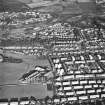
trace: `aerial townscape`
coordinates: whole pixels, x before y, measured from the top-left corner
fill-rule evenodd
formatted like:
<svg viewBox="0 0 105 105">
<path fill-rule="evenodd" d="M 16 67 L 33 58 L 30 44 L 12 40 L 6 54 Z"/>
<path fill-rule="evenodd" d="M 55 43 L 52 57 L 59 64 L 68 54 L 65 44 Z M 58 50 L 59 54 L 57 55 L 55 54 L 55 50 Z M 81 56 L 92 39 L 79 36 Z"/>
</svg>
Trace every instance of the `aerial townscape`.
<svg viewBox="0 0 105 105">
<path fill-rule="evenodd" d="M 0 105 L 105 105 L 105 0 L 4 0 L 0 2 Z"/>
</svg>

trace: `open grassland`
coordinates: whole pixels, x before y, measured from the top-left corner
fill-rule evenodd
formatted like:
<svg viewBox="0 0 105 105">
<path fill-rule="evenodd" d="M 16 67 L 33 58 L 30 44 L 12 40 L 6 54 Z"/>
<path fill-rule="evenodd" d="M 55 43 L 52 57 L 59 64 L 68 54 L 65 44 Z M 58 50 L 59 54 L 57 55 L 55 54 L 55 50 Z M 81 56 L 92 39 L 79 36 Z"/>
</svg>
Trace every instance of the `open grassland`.
<svg viewBox="0 0 105 105">
<path fill-rule="evenodd" d="M 34 96 L 40 98 L 42 98 L 46 96 L 47 95 L 52 95 L 52 92 L 48 92 L 46 88 L 46 85 L 41 84 L 29 85 L 18 85 L 19 83 L 18 79 L 20 78 L 22 74 L 27 72 L 28 71 L 32 69 L 31 67 L 33 67 L 32 65 L 34 64 L 34 66 L 37 65 L 46 66 L 50 66 L 48 60 L 45 59 L 45 60 L 40 59 L 39 61 L 35 56 L 23 56 L 23 57 L 24 62 L 20 64 L 6 63 L 1 63 L 0 66 L 0 98 L 4 98 L 19 97 L 30 96 Z M 18 56 L 21 57 L 22 57 L 22 56 Z"/>
<path fill-rule="evenodd" d="M 52 92 L 48 92 L 46 89 L 46 85 L 36 84 L 34 85 L 15 85 L 17 86 L 13 85 L 15 86 L 10 86 L 0 87 L 0 98 L 11 98 L 16 97 L 17 98 L 24 97 L 28 97 L 33 96 L 40 99 L 41 98 L 45 98 L 47 95 L 52 96 L 53 93 Z"/>
</svg>

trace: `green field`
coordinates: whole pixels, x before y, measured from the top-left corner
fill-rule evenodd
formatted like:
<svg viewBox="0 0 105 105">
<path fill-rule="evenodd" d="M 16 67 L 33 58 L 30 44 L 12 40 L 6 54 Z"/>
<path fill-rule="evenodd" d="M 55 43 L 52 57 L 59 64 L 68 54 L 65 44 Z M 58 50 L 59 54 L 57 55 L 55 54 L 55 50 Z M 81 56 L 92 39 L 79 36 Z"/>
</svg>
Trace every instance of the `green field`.
<svg viewBox="0 0 105 105">
<path fill-rule="evenodd" d="M 30 96 L 34 96 L 40 98 L 42 98 L 46 96 L 47 95 L 52 95 L 52 92 L 48 92 L 46 88 L 46 85 L 41 84 L 37 84 L 37 83 L 34 85 L 18 85 L 19 83 L 18 79 L 20 78 L 22 74 L 30 70 L 31 69 L 31 65 L 30 67 L 28 66 L 29 64 L 40 65 L 44 66 L 44 65 L 48 66 L 49 64 L 48 60 L 39 60 L 35 58 L 37 57 L 31 56 L 32 57 L 27 56 L 23 56 L 23 58 L 24 62 L 20 64 L 6 63 L 0 63 L 0 98 L 6 98 L 17 97 Z"/>
</svg>

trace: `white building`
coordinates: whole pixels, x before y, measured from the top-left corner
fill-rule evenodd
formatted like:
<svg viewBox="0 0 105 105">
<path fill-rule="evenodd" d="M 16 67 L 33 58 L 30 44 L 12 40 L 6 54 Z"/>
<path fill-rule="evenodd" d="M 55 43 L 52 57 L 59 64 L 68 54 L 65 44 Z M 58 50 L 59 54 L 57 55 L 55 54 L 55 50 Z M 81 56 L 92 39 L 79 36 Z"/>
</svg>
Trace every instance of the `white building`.
<svg viewBox="0 0 105 105">
<path fill-rule="evenodd" d="M 0 99 L 0 105 L 9 105 L 8 100 L 9 99 Z"/>
<path fill-rule="evenodd" d="M 46 72 L 47 68 L 46 67 L 36 66 L 35 67 L 33 70 L 31 70 L 28 72 L 22 75 L 22 77 L 18 80 L 22 83 L 34 83 L 40 79 L 42 78 L 38 78 L 42 75 L 40 74 L 44 74 L 42 73 Z M 42 76 L 43 80 L 44 78 Z"/>
<path fill-rule="evenodd" d="M 19 105 L 19 101 L 18 98 L 11 98 L 10 102 L 9 100 L 9 105 Z"/>
</svg>

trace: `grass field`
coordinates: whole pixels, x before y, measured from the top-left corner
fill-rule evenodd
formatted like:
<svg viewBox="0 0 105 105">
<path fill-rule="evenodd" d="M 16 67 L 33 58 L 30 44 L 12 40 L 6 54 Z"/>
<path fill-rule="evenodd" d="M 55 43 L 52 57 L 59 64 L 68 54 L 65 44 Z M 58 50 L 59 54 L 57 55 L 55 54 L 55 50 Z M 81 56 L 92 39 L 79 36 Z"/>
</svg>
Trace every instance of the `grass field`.
<svg viewBox="0 0 105 105">
<path fill-rule="evenodd" d="M 20 64 L 6 63 L 1 63 L 0 66 L 0 98 L 8 98 L 15 97 L 30 96 L 34 96 L 40 98 L 42 98 L 46 96 L 47 95 L 52 95 L 52 92 L 48 92 L 46 88 L 46 85 L 41 84 L 29 85 L 18 85 L 19 83 L 18 79 L 20 78 L 22 74 L 28 71 L 29 69 L 28 65 L 30 64 L 31 65 L 31 64 L 38 65 L 43 65 L 41 66 L 47 65 L 48 67 L 49 63 L 48 60 L 39 60 L 35 58 L 37 57 L 31 56 L 32 57 L 27 56 L 29 57 L 24 56 L 23 58 L 24 62 Z M 31 66 L 30 67 L 31 70 Z"/>
</svg>

